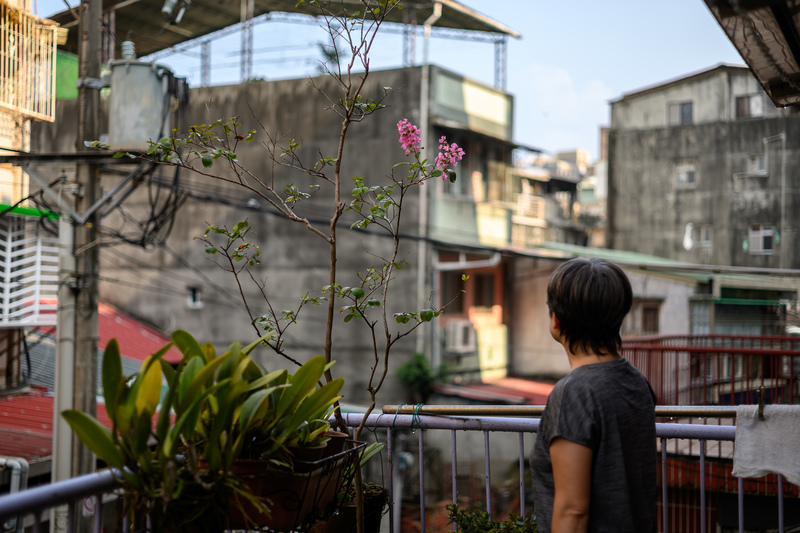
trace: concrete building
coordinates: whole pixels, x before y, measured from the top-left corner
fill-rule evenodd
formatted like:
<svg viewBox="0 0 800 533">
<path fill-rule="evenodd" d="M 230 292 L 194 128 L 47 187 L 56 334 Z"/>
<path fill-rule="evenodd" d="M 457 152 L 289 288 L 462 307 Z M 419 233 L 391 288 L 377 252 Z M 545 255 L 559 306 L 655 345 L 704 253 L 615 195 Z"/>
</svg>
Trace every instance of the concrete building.
<svg viewBox="0 0 800 533">
<path fill-rule="evenodd" d="M 607 243 L 610 248 L 636 251 L 691 263 L 773 268 L 799 268 L 800 260 L 794 246 L 798 224 L 798 177 L 800 117 L 792 111 L 774 107 L 747 68 L 721 65 L 708 70 L 625 95 L 611 104 L 608 176 L 609 186 Z"/>
<path fill-rule="evenodd" d="M 612 121 L 609 134 L 607 247 L 640 252 L 687 263 L 741 267 L 797 269 L 800 265 L 800 255 L 796 250 L 800 174 L 796 174 L 800 159 L 800 114 L 774 107 L 747 68 L 721 64 L 717 67 L 626 95 L 610 104 Z M 764 286 L 710 286 L 707 301 L 693 303 L 691 333 L 740 333 L 757 334 L 781 334 L 785 325 L 779 301 L 795 301 L 790 292 L 784 294 L 782 284 Z M 746 310 L 740 304 L 747 300 L 761 300 Z"/>
</svg>

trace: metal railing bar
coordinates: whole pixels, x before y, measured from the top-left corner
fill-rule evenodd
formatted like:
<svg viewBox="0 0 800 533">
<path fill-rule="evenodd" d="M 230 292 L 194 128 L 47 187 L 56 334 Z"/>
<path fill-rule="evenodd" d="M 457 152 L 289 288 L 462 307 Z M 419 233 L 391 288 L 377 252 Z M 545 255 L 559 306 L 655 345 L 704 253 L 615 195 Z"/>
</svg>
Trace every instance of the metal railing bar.
<svg viewBox="0 0 800 533">
<path fill-rule="evenodd" d="M 18 513 L 36 513 L 40 509 L 68 503 L 101 492 L 109 492 L 116 487 L 115 475 L 120 476 L 119 471 L 105 470 L 98 472 L 74 478 L 59 483 L 56 489 L 52 484 L 35 487 L 13 494 L 3 496 L 0 500 L 0 523 Z"/>
<path fill-rule="evenodd" d="M 778 527 L 779 533 L 784 533 L 784 492 L 783 488 L 784 482 L 782 474 L 778 474 L 777 479 L 777 488 L 778 492 L 777 496 L 778 502 L 778 510 L 779 514 L 778 519 Z"/>
<path fill-rule="evenodd" d="M 519 435 L 519 470 L 520 480 L 519 484 L 520 494 L 520 516 L 525 517 L 525 489 L 524 466 L 524 433 L 520 432 Z"/>
<path fill-rule="evenodd" d="M 451 464 L 452 486 L 452 498 L 453 504 L 458 504 L 457 498 L 458 494 L 457 487 L 457 436 L 455 430 L 451 430 Z M 457 525 L 454 521 L 453 527 L 454 532 L 457 528 Z"/>
<path fill-rule="evenodd" d="M 499 416 L 510 417 L 540 417 L 544 411 L 545 405 L 508 406 L 482 405 L 465 406 L 461 405 L 424 405 L 420 407 L 409 405 L 387 405 L 382 408 L 383 415 L 410 415 L 416 413 L 421 415 L 454 416 L 493 417 Z M 656 406 L 655 411 L 656 418 L 736 418 L 736 406 Z"/>
<path fill-rule="evenodd" d="M 706 533 L 706 499 L 705 474 L 706 440 L 700 440 L 700 500 L 700 510 L 701 522 L 700 533 Z"/>
<path fill-rule="evenodd" d="M 390 416 L 378 414 L 372 414 L 367 418 L 366 425 L 372 427 L 395 427 L 410 428 L 413 420 L 414 426 L 424 429 L 439 429 L 481 431 L 514 432 L 537 432 L 540 420 L 534 419 L 492 417 L 484 419 L 453 417 L 446 417 L 399 415 Z M 656 433 L 658 437 L 688 439 L 700 439 L 733 441 L 735 437 L 735 426 L 723 426 L 699 425 L 676 423 L 656 423 Z M 361 422 L 362 414 L 348 413 L 343 415 L 348 425 Z"/>
<path fill-rule="evenodd" d="M 737 491 L 738 509 L 738 529 L 739 533 L 744 533 L 744 500 L 743 481 L 743 477 L 738 477 Z"/>
<path fill-rule="evenodd" d="M 661 442 L 662 468 L 662 514 L 663 532 L 668 532 L 668 498 L 667 491 L 669 483 L 667 478 L 668 474 L 667 463 L 667 456 L 666 439 L 662 437 Z"/>
<path fill-rule="evenodd" d="M 34 512 L 34 524 L 33 529 L 34 533 L 40 533 L 41 531 L 41 518 L 39 512 Z"/>
<path fill-rule="evenodd" d="M 96 502 L 94 520 L 93 518 L 94 530 L 93 528 L 94 533 L 102 533 L 103 531 L 102 517 L 103 517 L 103 493 L 99 493 L 95 495 Z"/>
<path fill-rule="evenodd" d="M 420 428 L 418 436 L 419 447 L 418 445 L 419 471 L 420 495 L 420 511 L 421 531 L 426 531 L 425 522 L 425 496 L 424 473 L 424 455 L 423 432 Z M 413 425 L 409 426 L 413 428 Z"/>
<path fill-rule="evenodd" d="M 393 445 L 393 432 L 392 428 L 387 428 L 387 460 L 389 489 L 389 519 L 390 533 L 394 533 L 394 511 L 395 513 L 394 505 L 395 501 L 394 496 L 394 468 Z"/>
<path fill-rule="evenodd" d="M 75 500 L 68 502 L 67 521 L 67 533 L 74 533 L 75 523 L 75 514 L 76 508 Z"/>
<path fill-rule="evenodd" d="M 490 459 L 490 446 L 489 431 L 484 430 L 484 438 L 485 474 L 486 502 L 486 510 L 491 518 L 492 514 L 491 501 L 491 482 Z"/>
</svg>

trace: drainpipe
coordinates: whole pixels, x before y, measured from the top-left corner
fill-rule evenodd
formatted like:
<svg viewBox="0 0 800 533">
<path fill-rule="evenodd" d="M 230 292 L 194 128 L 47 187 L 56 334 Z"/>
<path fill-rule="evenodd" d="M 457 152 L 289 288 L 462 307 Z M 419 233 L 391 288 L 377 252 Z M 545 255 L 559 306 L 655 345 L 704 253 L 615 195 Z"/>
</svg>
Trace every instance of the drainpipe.
<svg viewBox="0 0 800 533">
<path fill-rule="evenodd" d="M 769 137 L 763 139 L 765 159 L 765 165 L 768 173 L 769 171 L 769 158 L 767 146 L 769 142 L 781 141 L 781 196 L 780 219 L 780 237 L 779 250 L 780 254 L 779 263 L 779 268 L 785 268 L 785 248 L 784 243 L 787 237 L 786 224 L 786 137 L 785 132 Z"/>
<path fill-rule="evenodd" d="M 430 137 L 429 116 L 429 110 L 430 100 L 429 96 L 430 86 L 429 43 L 432 25 L 442 16 L 442 4 L 435 1 L 433 5 L 433 12 L 424 23 L 424 46 L 420 90 L 420 121 L 422 154 L 423 159 L 427 158 Z M 425 238 L 421 238 L 418 243 L 417 259 L 418 263 L 417 292 L 417 307 L 421 309 L 422 303 L 426 300 L 427 258 L 428 244 Z M 419 236 L 428 237 L 429 195 L 433 193 L 434 186 L 421 187 L 420 197 Z M 425 339 L 424 328 L 419 328 L 416 337 L 416 351 L 424 353 L 425 349 Z"/>
<path fill-rule="evenodd" d="M 72 478 L 72 462 L 73 436 L 68 424 L 60 415 L 62 411 L 73 408 L 75 340 L 75 292 L 72 288 L 75 282 L 76 260 L 72 251 L 74 247 L 74 229 L 69 216 L 62 216 L 59 220 L 59 280 L 57 322 L 57 342 L 53 423 L 52 461 L 51 476 L 52 483 Z M 67 505 L 60 505 L 51 510 L 50 532 L 66 530 Z"/>
<path fill-rule="evenodd" d="M 13 457 L 4 457 L 0 456 L 0 467 L 7 467 L 11 470 L 10 494 L 12 494 L 26 490 L 29 472 L 29 464 L 25 459 Z M 17 533 L 23 533 L 23 515 L 19 515 L 15 518 L 11 518 L 4 524 L 0 524 L 3 528 L 7 523 L 11 528 L 5 529 L 9 532 L 12 528 Z"/>
</svg>

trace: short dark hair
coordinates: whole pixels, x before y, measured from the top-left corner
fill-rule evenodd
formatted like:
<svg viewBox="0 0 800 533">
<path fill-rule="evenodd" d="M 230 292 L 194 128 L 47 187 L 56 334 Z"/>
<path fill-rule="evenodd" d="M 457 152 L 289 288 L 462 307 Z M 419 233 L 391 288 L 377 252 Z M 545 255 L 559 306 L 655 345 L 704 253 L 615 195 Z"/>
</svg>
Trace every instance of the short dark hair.
<svg viewBox="0 0 800 533">
<path fill-rule="evenodd" d="M 599 355 L 610 354 L 619 355 L 621 343 L 620 330 L 625 315 L 630 311 L 632 303 L 632 290 L 629 280 L 621 268 L 605 260 L 597 258 L 575 258 L 564 263 L 556 269 L 550 278 L 547 289 L 547 304 L 550 312 L 554 313 L 560 324 L 560 330 L 568 342 L 570 351 L 574 353 L 576 344 L 586 350 L 590 349 Z"/>
</svg>

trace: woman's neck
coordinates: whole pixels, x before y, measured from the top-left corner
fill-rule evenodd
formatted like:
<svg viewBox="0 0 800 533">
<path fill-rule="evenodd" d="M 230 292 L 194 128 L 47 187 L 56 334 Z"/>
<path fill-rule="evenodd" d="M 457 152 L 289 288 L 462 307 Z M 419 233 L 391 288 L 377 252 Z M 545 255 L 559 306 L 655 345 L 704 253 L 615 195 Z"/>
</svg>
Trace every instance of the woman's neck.
<svg viewBox="0 0 800 533">
<path fill-rule="evenodd" d="M 613 353 L 597 354 L 593 351 L 580 349 L 581 350 L 571 351 L 568 346 L 565 346 L 570 365 L 571 370 L 583 366 L 593 364 L 613 361 L 621 359 L 621 356 Z"/>
</svg>

